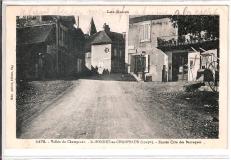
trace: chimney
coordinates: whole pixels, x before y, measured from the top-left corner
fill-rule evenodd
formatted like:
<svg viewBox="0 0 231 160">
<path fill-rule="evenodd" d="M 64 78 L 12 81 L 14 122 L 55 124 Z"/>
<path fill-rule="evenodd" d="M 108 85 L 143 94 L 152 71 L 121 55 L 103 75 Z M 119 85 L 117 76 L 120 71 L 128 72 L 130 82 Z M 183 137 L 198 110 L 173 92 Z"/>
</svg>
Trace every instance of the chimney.
<svg viewBox="0 0 231 160">
<path fill-rule="evenodd" d="M 79 15 L 77 18 L 77 28 L 79 28 Z"/>
<path fill-rule="evenodd" d="M 105 32 L 110 32 L 110 29 L 109 24 L 108 26 L 105 22 L 103 27 Z"/>
<path fill-rule="evenodd" d="M 122 34 L 125 41 L 126 38 L 126 32 L 122 32 Z"/>
<path fill-rule="evenodd" d="M 41 22 L 42 22 L 42 16 L 38 16 L 38 21 Z"/>
</svg>

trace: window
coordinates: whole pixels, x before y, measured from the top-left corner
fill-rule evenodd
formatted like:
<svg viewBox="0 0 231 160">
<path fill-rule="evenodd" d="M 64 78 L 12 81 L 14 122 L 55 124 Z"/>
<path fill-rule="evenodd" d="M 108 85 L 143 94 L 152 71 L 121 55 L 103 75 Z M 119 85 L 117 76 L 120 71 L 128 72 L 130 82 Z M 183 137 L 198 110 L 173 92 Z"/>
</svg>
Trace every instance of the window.
<svg viewBox="0 0 231 160">
<path fill-rule="evenodd" d="M 64 32 L 65 31 L 61 30 L 61 39 L 63 45 L 64 43 Z"/>
<path fill-rule="evenodd" d="M 60 26 L 59 30 L 59 34 L 60 44 L 61 45 L 63 46 L 68 44 L 68 36 L 67 38 L 68 34 L 67 36 L 67 31 L 66 31 L 62 28 Z"/>
<path fill-rule="evenodd" d="M 62 43 L 62 30 L 63 29 L 59 28 L 59 38 L 61 45 Z"/>
<path fill-rule="evenodd" d="M 67 36 L 67 32 L 65 30 L 63 33 L 63 37 L 64 45 L 67 45 L 68 41 L 67 37 L 68 38 Z"/>
<path fill-rule="evenodd" d="M 117 51 L 115 47 L 114 49 L 114 55 L 116 58 L 117 55 Z"/>
<path fill-rule="evenodd" d="M 142 24 L 140 27 L 140 41 L 142 42 L 146 41 L 150 41 L 150 36 L 151 34 L 150 25 L 151 27 L 150 23 L 144 23 L 146 24 Z"/>
<path fill-rule="evenodd" d="M 120 58 L 122 58 L 122 50 L 120 50 Z"/>
<path fill-rule="evenodd" d="M 77 73 L 81 72 L 82 70 L 82 59 L 79 59 L 78 57 L 77 62 Z"/>
</svg>

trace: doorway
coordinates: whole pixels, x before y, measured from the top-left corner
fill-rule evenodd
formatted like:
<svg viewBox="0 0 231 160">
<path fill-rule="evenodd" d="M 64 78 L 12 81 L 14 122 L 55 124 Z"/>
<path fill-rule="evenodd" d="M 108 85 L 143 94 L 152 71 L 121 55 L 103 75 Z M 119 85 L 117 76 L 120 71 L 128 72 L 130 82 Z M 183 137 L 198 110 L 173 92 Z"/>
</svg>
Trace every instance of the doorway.
<svg viewBox="0 0 231 160">
<path fill-rule="evenodd" d="M 186 52 L 182 52 L 180 53 L 173 53 L 172 58 L 172 80 L 175 81 L 181 81 L 188 80 L 188 53 Z"/>
<path fill-rule="evenodd" d="M 134 61 L 135 64 L 134 69 L 134 73 L 138 74 L 136 73 L 140 72 L 144 72 L 146 67 L 146 57 L 142 55 L 135 55 L 134 58 L 135 63 Z"/>
</svg>

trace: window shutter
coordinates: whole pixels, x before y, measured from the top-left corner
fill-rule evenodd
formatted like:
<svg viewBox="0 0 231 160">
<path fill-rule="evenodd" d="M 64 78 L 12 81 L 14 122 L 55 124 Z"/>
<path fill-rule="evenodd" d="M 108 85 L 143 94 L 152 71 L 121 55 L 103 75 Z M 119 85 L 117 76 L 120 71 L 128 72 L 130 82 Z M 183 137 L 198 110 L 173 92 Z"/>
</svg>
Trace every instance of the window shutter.
<svg viewBox="0 0 231 160">
<path fill-rule="evenodd" d="M 147 30 L 146 25 L 144 25 L 144 35 L 143 40 L 147 39 L 146 38 L 146 28 Z"/>
<path fill-rule="evenodd" d="M 150 55 L 148 55 L 148 72 L 150 72 Z"/>
<path fill-rule="evenodd" d="M 150 60 L 150 55 L 145 55 L 145 72 L 149 72 Z"/>
<path fill-rule="evenodd" d="M 151 37 L 151 24 L 147 23 L 149 24 L 146 24 L 140 25 L 140 39 L 141 43 L 143 41 L 149 41 Z"/>
<path fill-rule="evenodd" d="M 151 38 L 151 26 L 152 25 L 148 24 L 148 40 L 152 39 Z"/>
<path fill-rule="evenodd" d="M 140 40 L 141 42 L 144 38 L 144 25 L 141 25 L 140 28 Z"/>
</svg>

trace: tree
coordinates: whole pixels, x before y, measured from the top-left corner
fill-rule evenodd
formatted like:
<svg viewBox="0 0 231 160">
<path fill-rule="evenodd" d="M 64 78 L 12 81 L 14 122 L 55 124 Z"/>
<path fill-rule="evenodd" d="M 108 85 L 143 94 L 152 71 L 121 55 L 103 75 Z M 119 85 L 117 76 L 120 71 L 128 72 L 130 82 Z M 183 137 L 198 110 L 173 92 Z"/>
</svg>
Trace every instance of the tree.
<svg viewBox="0 0 231 160">
<path fill-rule="evenodd" d="M 58 17 L 56 16 L 20 16 L 22 17 L 17 16 L 16 19 L 16 23 L 17 27 L 24 27 L 38 25 L 45 24 L 54 23 L 56 18 Z"/>
<path fill-rule="evenodd" d="M 213 35 L 215 37 L 219 38 L 219 16 L 215 15 L 179 15 L 175 15 L 171 17 L 171 21 L 173 22 L 173 25 L 178 27 L 178 34 L 180 35 L 184 35 L 188 33 L 192 33 L 194 34 L 198 32 L 205 31 L 205 30 L 207 31 L 209 35 Z"/>
<path fill-rule="evenodd" d="M 95 26 L 93 18 L 92 18 L 90 23 L 90 27 L 89 32 L 90 36 L 96 33 L 97 33 L 96 26 Z"/>
</svg>

